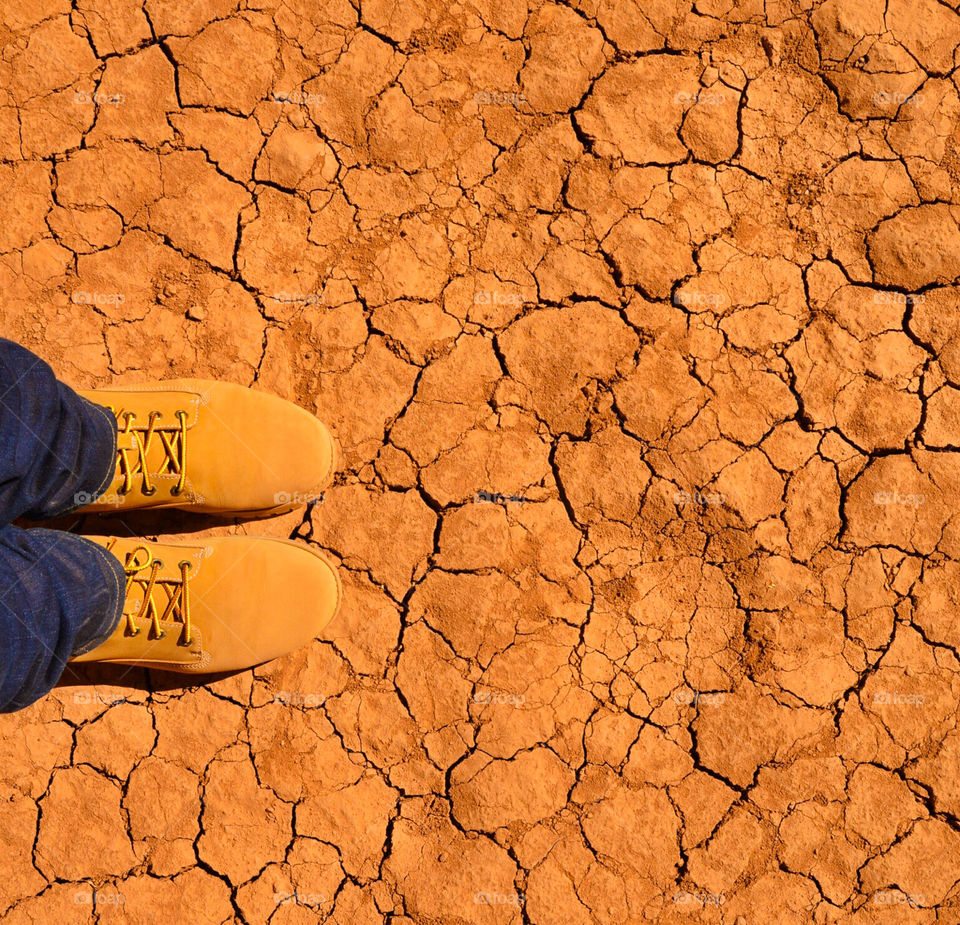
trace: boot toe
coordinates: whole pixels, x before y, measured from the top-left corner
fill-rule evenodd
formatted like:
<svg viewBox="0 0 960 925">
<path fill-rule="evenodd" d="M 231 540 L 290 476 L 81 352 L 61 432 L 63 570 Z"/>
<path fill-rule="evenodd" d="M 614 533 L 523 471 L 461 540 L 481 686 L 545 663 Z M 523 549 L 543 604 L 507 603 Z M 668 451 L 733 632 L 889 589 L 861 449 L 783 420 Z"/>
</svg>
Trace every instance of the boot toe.
<svg viewBox="0 0 960 925">
<path fill-rule="evenodd" d="M 266 537 L 221 539 L 219 556 L 229 553 L 237 571 L 233 577 L 223 572 L 205 592 L 201 583 L 197 582 L 196 623 L 201 636 L 207 671 L 226 671 L 246 668 L 281 656 L 310 643 L 318 637 L 339 611 L 342 593 L 340 581 L 335 569 L 323 555 L 302 543 Z M 225 545 L 232 540 L 232 549 Z"/>
<path fill-rule="evenodd" d="M 211 488 L 206 503 L 214 509 L 232 509 L 239 512 L 262 511 L 305 504 L 314 499 L 331 482 L 337 461 L 336 445 L 330 430 L 313 415 L 296 405 L 275 396 L 225 384 L 210 387 L 211 396 L 205 422 L 205 434 L 197 439 L 205 460 L 206 483 Z"/>
</svg>

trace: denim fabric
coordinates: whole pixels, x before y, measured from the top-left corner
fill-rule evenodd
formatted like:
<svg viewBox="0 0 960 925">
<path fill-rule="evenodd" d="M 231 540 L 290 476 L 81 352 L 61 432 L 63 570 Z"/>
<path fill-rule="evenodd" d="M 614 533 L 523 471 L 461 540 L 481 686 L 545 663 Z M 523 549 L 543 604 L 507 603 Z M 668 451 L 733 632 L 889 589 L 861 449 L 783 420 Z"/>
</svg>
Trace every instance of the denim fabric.
<svg viewBox="0 0 960 925">
<path fill-rule="evenodd" d="M 120 562 L 95 543 L 72 534 L 41 529 L 27 530 L 7 527 L 0 530 L 0 708 L 0 712 L 9 712 L 24 708 L 49 692 L 59 679 L 69 657 L 89 650 L 109 636 L 121 619 L 125 576 Z"/>
<path fill-rule="evenodd" d="M 68 657 L 90 650 L 109 635 L 121 619 L 125 581 L 122 564 L 98 545 L 76 535 L 40 529 L 24 530 L 9 525 L 19 517 L 39 520 L 62 515 L 95 499 L 108 485 L 115 463 L 117 431 L 115 418 L 108 410 L 85 400 L 57 380 L 49 366 L 21 346 L 0 338 L 0 713 L 21 709 L 47 694 L 60 677 Z"/>
<path fill-rule="evenodd" d="M 116 452 L 116 419 L 107 409 L 88 402 L 57 380 L 48 365 L 25 349 L 10 341 L 0 339 L 0 524 L 7 524 L 22 516 L 35 521 L 57 516 L 88 503 L 104 491 L 112 476 Z"/>
</svg>

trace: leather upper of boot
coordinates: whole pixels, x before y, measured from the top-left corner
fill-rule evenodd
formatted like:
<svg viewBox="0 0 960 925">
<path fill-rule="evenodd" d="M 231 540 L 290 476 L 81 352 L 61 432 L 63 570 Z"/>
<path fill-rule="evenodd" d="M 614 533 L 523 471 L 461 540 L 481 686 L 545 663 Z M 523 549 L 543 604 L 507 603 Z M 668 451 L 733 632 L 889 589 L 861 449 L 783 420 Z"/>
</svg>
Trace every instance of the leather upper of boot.
<svg viewBox="0 0 960 925">
<path fill-rule="evenodd" d="M 84 391 L 79 394 L 113 411 L 118 421 L 118 443 L 114 475 L 108 487 L 96 501 L 80 506 L 80 513 L 151 508 L 179 507 L 206 513 L 235 513 L 257 515 L 281 512 L 316 498 L 331 481 L 336 463 L 336 447 L 329 430 L 312 415 L 289 401 L 233 384 L 200 380 L 176 380 L 162 383 Z"/>
<path fill-rule="evenodd" d="M 325 557 L 306 544 L 267 537 L 219 537 L 196 544 L 154 543 L 137 538 L 90 537 L 122 561 L 127 578 L 122 620 L 109 637 L 97 647 L 73 660 L 79 662 L 99 661 L 141 665 L 183 672 L 218 672 L 240 670 L 280 656 L 312 641 L 338 613 L 342 589 L 335 569 Z"/>
</svg>

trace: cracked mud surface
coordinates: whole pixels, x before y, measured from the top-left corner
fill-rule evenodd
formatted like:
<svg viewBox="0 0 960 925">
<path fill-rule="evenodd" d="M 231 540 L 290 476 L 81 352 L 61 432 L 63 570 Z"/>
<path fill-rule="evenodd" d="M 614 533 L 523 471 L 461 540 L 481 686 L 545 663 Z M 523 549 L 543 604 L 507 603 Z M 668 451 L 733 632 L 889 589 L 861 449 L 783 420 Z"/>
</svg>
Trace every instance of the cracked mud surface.
<svg viewBox="0 0 960 925">
<path fill-rule="evenodd" d="M 0 721 L 0 907 L 5 922 L 496 923 L 955 923 L 960 921 L 960 635 L 956 619 L 960 570 L 960 318 L 955 310 L 960 266 L 960 14 L 946 0 L 587 0 L 565 3 L 284 1 L 19 0 L 0 11 L 0 331 L 37 351 L 77 387 L 194 374 L 264 388 L 296 401 L 330 424 L 343 448 L 344 468 L 320 504 L 271 522 L 216 528 L 304 538 L 340 562 L 345 606 L 323 640 L 283 660 L 200 688 L 146 672 L 77 671 L 45 701 Z"/>
</svg>

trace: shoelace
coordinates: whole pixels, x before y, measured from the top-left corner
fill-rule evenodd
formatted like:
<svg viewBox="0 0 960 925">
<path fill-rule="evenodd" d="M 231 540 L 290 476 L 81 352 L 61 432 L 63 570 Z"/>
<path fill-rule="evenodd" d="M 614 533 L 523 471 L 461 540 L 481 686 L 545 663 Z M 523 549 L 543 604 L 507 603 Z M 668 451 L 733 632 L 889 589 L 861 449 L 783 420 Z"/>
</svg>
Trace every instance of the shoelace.
<svg viewBox="0 0 960 925">
<path fill-rule="evenodd" d="M 125 614 L 127 621 L 127 634 L 135 637 L 140 631 L 135 621 L 148 615 L 152 622 L 153 639 L 162 639 L 166 634 L 160 624 L 170 621 L 180 621 L 184 627 L 183 635 L 177 644 L 190 645 L 192 638 L 188 573 L 193 565 L 188 561 L 179 562 L 180 579 L 160 578 L 159 573 L 164 566 L 163 562 L 155 558 L 147 547 L 140 545 L 127 553 L 124 568 L 127 577 L 126 592 L 128 600 L 131 589 L 136 585 L 143 590 L 143 601 L 138 612 Z M 162 613 L 153 598 L 154 590 L 162 589 L 167 595 L 166 606 Z M 116 540 L 111 538 L 106 547 L 108 551 L 112 550 Z M 148 570 L 150 574 L 146 577 L 140 574 Z"/>
<path fill-rule="evenodd" d="M 171 428 L 158 427 L 157 422 L 163 417 L 161 412 L 151 412 L 146 425 L 135 426 L 136 416 L 134 412 L 123 412 L 118 434 L 122 436 L 133 435 L 136 442 L 137 459 L 130 461 L 130 448 L 118 447 L 118 467 L 124 479 L 121 494 L 128 494 L 132 489 L 134 475 L 142 474 L 142 491 L 144 495 L 153 495 L 158 489 L 152 484 L 147 462 L 147 455 L 156 436 L 160 439 L 165 454 L 163 462 L 155 475 L 174 474 L 178 475 L 178 482 L 171 490 L 171 494 L 176 496 L 183 492 L 186 479 L 187 445 L 187 413 L 181 410 L 175 413 L 180 424 Z M 110 407 L 111 412 L 116 414 L 115 408 Z"/>
</svg>

